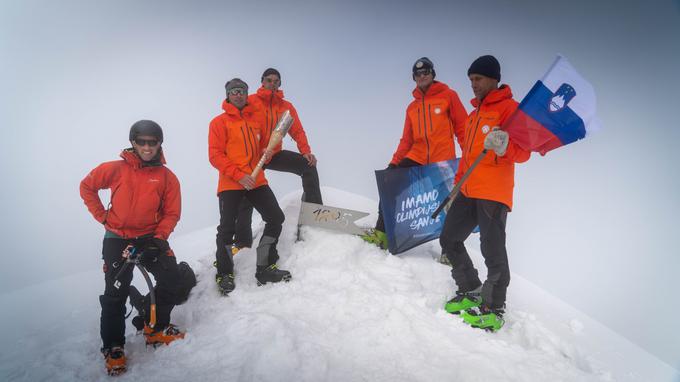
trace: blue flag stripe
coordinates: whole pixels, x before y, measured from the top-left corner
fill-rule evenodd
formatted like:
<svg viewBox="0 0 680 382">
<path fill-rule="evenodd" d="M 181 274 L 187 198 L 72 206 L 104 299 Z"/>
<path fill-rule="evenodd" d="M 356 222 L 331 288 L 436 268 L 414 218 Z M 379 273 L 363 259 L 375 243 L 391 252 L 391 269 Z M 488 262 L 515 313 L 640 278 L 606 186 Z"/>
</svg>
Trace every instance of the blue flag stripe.
<svg viewBox="0 0 680 382">
<path fill-rule="evenodd" d="M 549 107 L 553 94 L 541 81 L 537 82 L 520 104 L 519 109 L 534 119 L 551 132 L 565 145 L 569 144 L 585 137 L 586 130 L 583 120 L 572 110 L 567 106 L 555 112 L 550 111 Z"/>
</svg>

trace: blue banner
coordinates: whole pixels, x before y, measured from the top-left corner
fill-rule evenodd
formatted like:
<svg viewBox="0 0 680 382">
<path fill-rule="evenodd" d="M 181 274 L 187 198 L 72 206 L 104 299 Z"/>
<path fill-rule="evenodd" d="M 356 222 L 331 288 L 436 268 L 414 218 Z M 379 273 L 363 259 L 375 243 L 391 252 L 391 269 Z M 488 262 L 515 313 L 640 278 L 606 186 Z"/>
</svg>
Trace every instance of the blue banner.
<svg viewBox="0 0 680 382">
<path fill-rule="evenodd" d="M 443 211 L 436 219 L 430 219 L 432 214 L 453 188 L 453 182 L 458 163 L 457 159 L 434 163 L 429 165 L 381 170 L 375 171 L 380 200 L 380 207 L 384 218 L 389 250 L 392 254 L 398 254 L 424 243 L 438 238 L 443 227 L 446 215 Z"/>
</svg>

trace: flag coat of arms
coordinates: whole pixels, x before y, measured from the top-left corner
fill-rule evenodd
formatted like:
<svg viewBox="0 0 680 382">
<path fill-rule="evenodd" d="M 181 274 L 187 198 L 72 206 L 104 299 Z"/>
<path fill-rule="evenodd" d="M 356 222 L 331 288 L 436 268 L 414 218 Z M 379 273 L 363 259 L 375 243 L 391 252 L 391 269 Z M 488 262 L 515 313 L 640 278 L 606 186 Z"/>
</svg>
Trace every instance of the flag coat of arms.
<svg viewBox="0 0 680 382">
<path fill-rule="evenodd" d="M 574 142 L 581 139 L 599 127 L 596 115 L 596 99 L 594 90 L 591 84 L 578 74 L 566 58 L 559 55 L 544 77 L 536 83 L 519 105 L 518 109 L 508 120 L 504 128 L 510 135 L 513 141 L 524 149 L 545 155 L 549 151 Z"/>
</svg>

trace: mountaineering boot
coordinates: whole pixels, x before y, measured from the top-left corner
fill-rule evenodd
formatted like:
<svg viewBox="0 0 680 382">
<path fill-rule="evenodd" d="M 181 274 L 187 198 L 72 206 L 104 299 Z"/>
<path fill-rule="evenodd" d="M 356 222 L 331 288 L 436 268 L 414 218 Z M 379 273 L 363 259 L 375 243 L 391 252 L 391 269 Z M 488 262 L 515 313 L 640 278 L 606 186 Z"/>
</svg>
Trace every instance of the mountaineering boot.
<svg viewBox="0 0 680 382">
<path fill-rule="evenodd" d="M 161 330 L 157 330 L 153 329 L 146 325 L 145 324 L 143 332 L 147 345 L 158 346 L 163 344 L 167 345 L 174 341 L 178 339 L 182 339 L 185 337 L 185 333 L 178 328 L 172 324 L 168 324 L 168 326 Z"/>
<path fill-rule="evenodd" d="M 250 248 L 250 246 L 239 244 L 233 244 L 229 249 L 229 250 L 233 257 L 234 256 L 241 250 L 245 248 Z"/>
<path fill-rule="evenodd" d="M 229 273 L 225 274 L 216 274 L 215 279 L 218 286 L 218 289 L 222 295 L 227 295 L 235 289 L 235 283 L 234 279 L 235 277 L 233 273 Z"/>
<path fill-rule="evenodd" d="M 468 309 L 462 312 L 461 316 L 465 322 L 475 328 L 478 328 L 493 332 L 498 331 L 503 326 L 505 322 L 503 318 L 504 310 L 503 308 L 497 308 L 493 309 L 482 305 L 481 306 Z"/>
<path fill-rule="evenodd" d="M 439 263 L 452 267 L 452 265 L 446 254 L 442 253 L 439 258 L 438 261 Z"/>
<path fill-rule="evenodd" d="M 474 290 L 467 292 L 456 292 L 456 295 L 445 304 L 445 309 L 448 313 L 455 314 L 459 314 L 463 311 L 480 306 L 482 302 L 481 295 L 481 287 Z"/>
<path fill-rule="evenodd" d="M 126 371 L 126 359 L 123 347 L 118 346 L 114 346 L 110 348 L 102 348 L 101 351 L 105 359 L 105 364 L 108 375 L 115 376 L 122 374 Z"/>
<path fill-rule="evenodd" d="M 267 267 L 258 266 L 255 276 L 257 280 L 259 286 L 263 285 L 269 282 L 276 283 L 283 281 L 287 282 L 291 280 L 292 277 L 290 271 L 278 269 L 277 264 L 273 264 Z"/>
<path fill-rule="evenodd" d="M 367 242 L 375 245 L 383 249 L 387 249 L 388 246 L 386 233 L 382 231 L 374 229 L 370 229 L 365 232 L 365 234 L 360 236 L 363 240 Z"/>
</svg>

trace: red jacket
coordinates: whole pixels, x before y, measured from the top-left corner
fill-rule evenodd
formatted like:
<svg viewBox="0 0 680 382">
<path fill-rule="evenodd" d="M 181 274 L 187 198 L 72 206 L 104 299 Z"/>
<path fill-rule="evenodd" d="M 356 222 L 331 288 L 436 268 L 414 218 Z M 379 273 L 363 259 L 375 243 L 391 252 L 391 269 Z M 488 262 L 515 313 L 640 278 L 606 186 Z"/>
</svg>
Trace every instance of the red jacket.
<svg viewBox="0 0 680 382">
<path fill-rule="evenodd" d="M 302 155 L 312 153 L 305 133 L 296 110 L 292 103 L 284 99 L 284 95 L 282 90 L 278 90 L 274 92 L 263 87 L 259 87 L 256 94 L 251 94 L 248 98 L 248 103 L 256 103 L 264 114 L 265 126 L 264 130 L 265 140 L 265 146 L 269 142 L 269 138 L 279 119 L 285 110 L 289 110 L 294 120 L 290 128 L 288 133 L 296 143 L 299 151 Z M 274 148 L 274 154 L 278 153 L 283 148 L 281 143 Z"/>
<path fill-rule="evenodd" d="M 423 165 L 455 158 L 454 134 L 460 143 L 463 139 L 464 125 L 467 114 L 456 92 L 443 83 L 435 81 L 424 95 L 419 88 L 413 90 L 414 101 L 410 103 L 407 109 L 403 133 L 398 147 L 390 163 L 395 165 L 405 158 L 408 158 Z"/>
<path fill-rule="evenodd" d="M 164 166 L 165 161 L 161 153 L 161 165 L 142 167 L 143 161 L 130 149 L 125 149 L 120 156 L 124 159 L 103 163 L 93 170 L 80 182 L 80 194 L 90 212 L 97 221 L 105 225 L 106 230 L 124 238 L 134 238 L 150 234 L 155 237 L 167 240 L 180 218 L 181 208 L 181 195 L 179 181 L 172 171 Z M 108 211 L 102 204 L 97 191 L 111 188 L 111 195 Z"/>
<path fill-rule="evenodd" d="M 503 203 L 512 209 L 512 205 L 514 182 L 514 163 L 526 162 L 530 156 L 530 152 L 523 150 L 511 140 L 504 156 L 500 157 L 490 150 L 474 170 L 461 188 L 461 192 L 467 197 L 497 201 Z M 463 153 L 457 172 L 455 181 L 458 181 L 484 148 L 484 140 L 493 127 L 502 126 L 509 117 L 518 107 L 518 103 L 512 99 L 512 93 L 509 85 L 503 85 L 498 89 L 491 91 L 483 100 L 480 105 L 476 98 L 470 101 L 475 108 L 468 117 L 465 129 L 465 139 L 462 147 Z"/>
<path fill-rule="evenodd" d="M 247 104 L 240 112 L 235 106 L 225 101 L 221 104 L 224 112 L 211 121 L 209 131 L 209 161 L 219 172 L 218 193 L 227 190 L 240 190 L 245 189 L 238 181 L 247 175 L 251 174 L 262 156 L 263 151 L 266 146 L 262 132 L 263 126 L 262 114 L 255 104 Z M 260 171 L 256 178 L 256 188 L 267 184 L 263 171 Z"/>
</svg>

